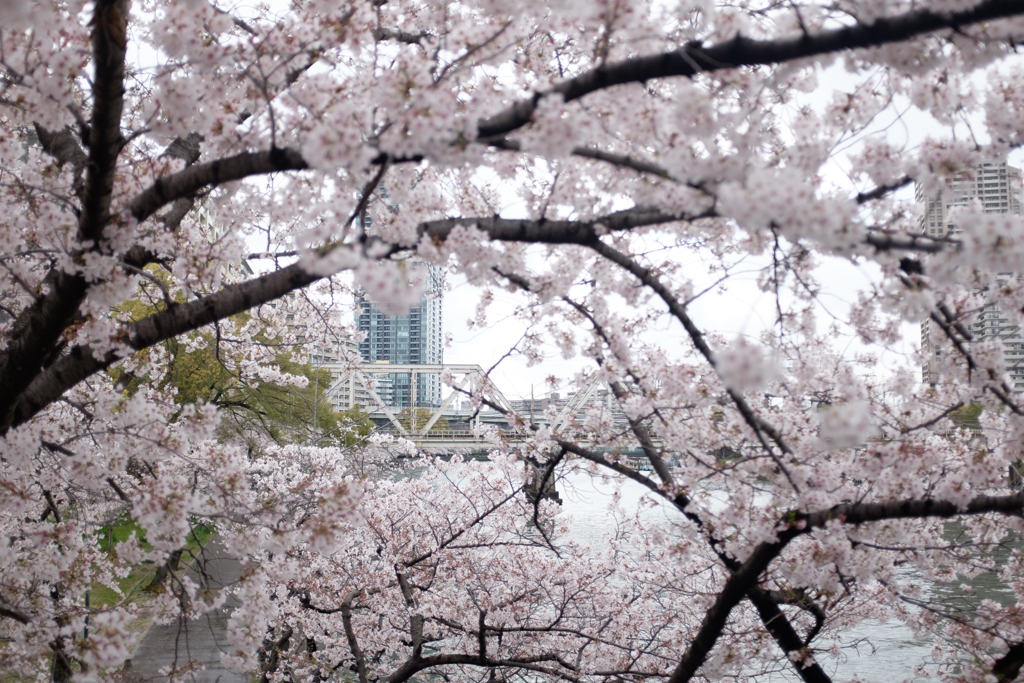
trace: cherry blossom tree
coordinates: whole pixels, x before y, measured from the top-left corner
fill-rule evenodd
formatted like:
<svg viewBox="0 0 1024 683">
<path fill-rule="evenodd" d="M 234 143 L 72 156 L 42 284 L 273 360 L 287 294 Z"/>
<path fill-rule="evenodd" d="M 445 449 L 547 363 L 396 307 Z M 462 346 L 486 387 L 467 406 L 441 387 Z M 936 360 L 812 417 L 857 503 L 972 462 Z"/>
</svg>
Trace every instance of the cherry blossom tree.
<svg viewBox="0 0 1024 683">
<path fill-rule="evenodd" d="M 783 670 L 806 681 L 827 681 L 847 630 L 868 619 L 897 620 L 939 637 L 934 674 L 965 680 L 1014 680 L 1024 663 L 1019 551 L 999 568 L 1016 599 L 955 607 L 935 599 L 921 584 L 973 575 L 993 565 L 987 551 L 1020 532 L 1024 495 L 1004 489 L 1006 468 L 1021 458 L 1024 409 L 1006 380 L 1001 341 L 976 340 L 970 326 L 988 301 L 1021 324 L 1024 284 L 999 273 L 1022 273 L 1021 217 L 968 207 L 955 214 L 960 233 L 939 238 L 922 231 L 919 206 L 898 193 L 914 184 L 926 196 L 1015 149 L 1024 138 L 1024 84 L 1016 51 L 1024 35 L 1024 7 L 1018 0 L 548 1 L 431 3 L 420 0 L 298 1 L 278 6 L 108 0 L 29 3 L 5 0 L 0 31 L 0 516 L 0 665 L 20 675 L 84 680 L 115 677 L 128 652 L 131 601 L 86 608 L 84 596 L 94 583 L 112 585 L 140 562 L 168 563 L 200 520 L 215 523 L 246 566 L 225 663 L 272 679 L 404 681 L 425 671 L 459 681 L 547 677 L 574 681 L 718 678 Z M 510 415 L 531 437 L 515 450 L 498 443 L 490 465 L 431 462 L 396 482 L 387 473 L 411 446 L 379 437 L 345 450 L 307 443 L 244 445 L 223 437 L 212 402 L 182 402 L 167 376 L 171 352 L 210 352 L 236 381 L 304 385 L 307 378 L 281 368 L 282 352 L 300 360 L 346 324 L 348 288 L 354 285 L 390 311 L 415 304 L 423 291 L 410 258 L 445 267 L 484 291 L 516 291 L 528 332 L 517 351 L 539 361 L 546 343 L 590 360 L 629 418 L 625 431 L 600 410 L 555 431 L 527 415 Z M 863 345 L 866 360 L 899 339 L 901 322 L 929 320 L 944 362 L 935 385 L 921 384 L 917 357 L 886 377 L 868 377 L 833 349 L 818 304 L 827 287 L 814 268 L 829 257 L 877 268 L 878 281 L 833 324 Z M 553 505 L 524 497 L 525 471 L 547 479 L 580 472 L 641 485 L 676 516 L 666 525 L 624 509 L 604 548 L 580 546 Z M 759 340 L 732 340 L 691 315 L 701 291 L 681 254 L 690 250 L 725 275 L 740 256 L 763 264 L 758 285 L 776 300 L 776 318 Z M 156 613 L 201 615 L 224 602 L 182 574 L 170 571 Z M 909 105 L 937 120 L 936 132 L 907 148 L 874 131 Z M 95 540 L 98 529 L 128 515 L 146 532 L 107 554 Z M 639 445 L 655 473 L 651 479 L 625 466 L 621 451 Z M 505 192 L 518 192 L 525 217 L 501 214 Z M 975 431 L 957 428 L 963 410 L 981 411 Z M 673 344 L 651 341 L 669 319 Z"/>
</svg>

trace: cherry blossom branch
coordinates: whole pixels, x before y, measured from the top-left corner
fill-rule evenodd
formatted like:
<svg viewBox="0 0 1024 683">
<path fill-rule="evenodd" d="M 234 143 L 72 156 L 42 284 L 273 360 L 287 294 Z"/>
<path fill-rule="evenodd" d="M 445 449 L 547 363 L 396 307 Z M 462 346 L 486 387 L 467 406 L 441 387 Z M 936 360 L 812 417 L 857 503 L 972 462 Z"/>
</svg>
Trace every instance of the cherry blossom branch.
<svg viewBox="0 0 1024 683">
<path fill-rule="evenodd" d="M 514 489 L 508 494 L 485 510 L 463 526 L 459 531 L 453 533 L 444 541 L 438 544 L 437 548 L 426 551 L 402 563 L 407 568 L 412 567 L 430 558 L 438 552 L 443 550 L 466 533 L 516 497 L 521 490 L 521 487 Z"/>
<path fill-rule="evenodd" d="M 690 680 L 705 659 L 717 640 L 732 610 L 744 596 L 750 599 L 766 629 L 785 653 L 798 652 L 805 648 L 816 633 L 810 633 L 802 640 L 770 594 L 755 583 L 759 575 L 755 575 L 755 582 L 743 587 L 743 593 L 737 594 L 733 591 L 720 593 L 713 609 L 708 611 L 697 637 L 691 643 L 671 679 L 685 681 Z M 602 465 L 640 484 L 657 495 L 673 503 L 685 516 L 707 534 L 703 521 L 695 514 L 687 509 L 689 498 L 682 492 L 670 493 L 663 490 L 648 478 L 624 466 L 608 461 L 605 457 L 563 440 L 557 440 L 558 445 L 562 448 L 592 462 Z M 795 671 L 808 683 L 828 683 L 830 679 L 816 662 L 794 662 Z M 739 562 L 724 552 L 714 538 L 708 535 L 709 545 L 729 571 L 737 572 L 744 568 Z"/>
<path fill-rule="evenodd" d="M 308 285 L 324 277 L 307 271 L 296 264 L 245 282 L 225 287 L 214 294 L 166 309 L 124 327 L 122 342 L 127 350 L 137 351 L 278 298 L 287 293 Z M 29 385 L 9 403 L 0 402 L 4 409 L 0 414 L 0 434 L 27 421 L 70 388 L 94 373 L 107 368 L 124 357 L 124 350 L 109 351 L 97 357 L 90 348 L 78 346 L 71 349 L 52 365 L 36 375 Z"/>
<path fill-rule="evenodd" d="M 434 77 L 435 83 L 440 82 L 444 79 L 446 75 L 459 72 L 469 59 L 473 55 L 482 50 L 495 41 L 513 24 L 513 19 L 508 19 L 499 29 L 480 42 L 473 44 L 469 44 L 465 46 L 465 51 L 452 61 L 446 64 Z"/>
<path fill-rule="evenodd" d="M 448 654 L 414 658 L 406 662 L 386 679 L 388 683 L 403 683 L 419 672 L 435 667 L 460 664 L 490 668 L 510 668 L 533 671 L 578 683 L 581 679 L 577 676 L 566 672 L 577 670 L 572 665 L 564 661 L 555 654 L 542 655 L 531 657 L 500 659 L 493 659 L 475 654 Z M 545 662 L 551 662 L 561 665 L 565 670 L 541 666 L 538 665 Z"/>
<path fill-rule="evenodd" d="M 511 633 L 524 633 L 528 634 L 543 633 L 554 633 L 575 636 L 590 642 L 602 644 L 629 653 L 634 647 L 633 643 L 623 644 L 597 635 L 572 628 L 557 625 L 563 617 L 563 612 L 553 615 L 550 625 L 520 627 L 512 626 L 486 626 L 487 631 L 500 636 Z M 448 619 L 437 617 L 432 620 L 466 634 L 470 632 L 466 627 L 459 623 Z M 626 672 L 618 671 L 601 672 L 593 672 L 598 675 L 616 676 Z M 648 653 L 663 659 L 667 659 L 666 657 L 652 653 Z M 629 673 L 636 673 L 634 670 Z"/>
<path fill-rule="evenodd" d="M 217 13 L 230 16 L 233 24 L 241 29 L 250 35 L 255 37 L 260 34 L 247 22 L 242 19 L 219 8 L 214 5 L 214 9 Z"/>
<path fill-rule="evenodd" d="M 821 630 L 826 620 L 826 613 L 807 593 L 805 589 L 793 591 L 770 590 L 765 592 L 778 604 L 785 604 L 797 606 L 813 615 L 815 619 L 815 624 L 804 639 L 803 646 L 807 647 L 813 639 Z"/>
<path fill-rule="evenodd" d="M 604 456 L 584 448 L 575 443 L 562 439 L 555 439 L 555 443 L 561 448 L 568 452 L 607 468 L 641 485 L 662 498 L 675 503 L 670 493 L 663 490 L 652 480 L 625 466 L 609 460 Z"/>
<path fill-rule="evenodd" d="M 1007 682 L 1016 680 L 1022 667 L 1024 667 L 1024 643 L 1014 643 L 1009 649 L 1005 655 L 996 660 L 992 668 L 992 674 L 999 683 Z"/>
<path fill-rule="evenodd" d="M 987 382 L 984 387 L 995 395 L 1001 402 L 1015 414 L 1019 416 L 1024 416 L 1024 410 L 1011 396 L 1012 392 L 1004 380 L 999 379 L 995 371 L 991 368 L 983 368 L 979 365 L 968 347 L 967 343 L 973 340 L 973 336 L 949 309 L 944 302 L 939 302 L 936 307 L 929 315 L 930 320 L 936 323 L 967 363 L 968 371 L 974 372 L 985 370 Z M 913 286 L 906 276 L 901 276 L 901 282 L 908 287 Z"/>
<path fill-rule="evenodd" d="M 404 601 L 409 612 L 409 631 L 411 639 L 412 649 L 411 657 L 407 664 L 420 661 L 424 642 L 423 628 L 424 624 L 424 616 L 415 611 L 416 605 L 412 587 L 405 573 L 399 570 L 396 564 L 395 573 Z"/>
<path fill-rule="evenodd" d="M 813 612 L 817 622 L 802 639 L 780 608 L 779 603 L 789 601 L 777 599 L 780 591 L 768 591 L 758 586 L 753 586 L 747 592 L 746 596 L 754 606 L 766 629 L 787 656 L 796 655 L 796 659 L 789 660 L 795 671 L 806 683 L 831 683 L 831 679 L 816 661 L 809 657 L 805 651 L 824 623 L 824 613 L 816 604 L 817 612 Z"/>
<path fill-rule="evenodd" d="M 622 267 L 655 292 L 668 307 L 671 314 L 681 323 L 697 349 L 713 369 L 717 369 L 717 361 L 713 352 L 707 344 L 701 331 L 695 324 L 674 294 L 663 284 L 658 276 L 649 269 L 643 267 L 621 252 L 599 240 L 593 240 L 588 246 L 600 255 Z M 791 450 L 778 430 L 756 415 L 742 394 L 727 387 L 726 392 L 769 456 L 773 457 L 795 491 L 799 493 L 799 488 L 795 483 L 784 464 L 778 460 L 771 446 L 765 439 L 766 434 L 783 454 L 792 454 Z"/>
<path fill-rule="evenodd" d="M 1001 496 L 978 495 L 963 506 L 952 502 L 928 498 L 899 500 L 875 503 L 846 503 L 837 505 L 828 509 L 805 515 L 796 514 L 791 516 L 798 521 L 804 521 L 806 525 L 805 533 L 812 528 L 820 528 L 834 520 L 849 525 L 856 525 L 870 522 L 898 519 L 927 518 L 948 518 L 959 516 L 993 513 L 1012 515 L 1018 515 L 1024 508 L 1024 492 Z"/>
<path fill-rule="evenodd" d="M 662 457 L 664 451 L 656 447 L 646 426 L 641 420 L 627 417 L 630 428 L 655 471 L 665 486 L 670 487 L 674 485 L 672 476 Z M 598 322 L 589 309 L 568 297 L 560 297 L 564 302 L 586 318 L 592 325 L 596 334 L 611 348 L 612 343 L 603 325 Z M 504 272 L 496 268 L 495 271 L 526 292 L 531 292 L 531 284 L 527 279 L 513 273 Z M 627 396 L 627 392 L 620 382 L 614 381 L 609 384 L 617 400 L 621 404 Z M 602 358 L 597 358 L 598 365 L 603 365 Z M 549 476 L 545 472 L 545 479 Z"/>
<path fill-rule="evenodd" d="M 861 192 L 855 197 L 855 201 L 859 204 L 863 204 L 880 198 L 912 183 L 915 180 L 909 176 L 905 175 L 891 183 L 880 185 L 869 191 Z"/>
<path fill-rule="evenodd" d="M 663 449 L 658 449 L 655 445 L 647 427 L 641 420 L 626 416 L 627 420 L 634 435 L 640 444 L 652 467 L 661 480 L 663 485 L 670 487 L 674 485 L 673 477 L 662 457 Z M 585 306 L 574 301 L 568 297 L 561 297 L 564 301 L 582 315 L 588 319 L 595 331 L 611 349 L 612 343 L 605 329 Z M 611 381 L 609 385 L 616 399 L 621 405 L 628 395 L 624 387 L 617 381 Z M 597 363 L 602 364 L 600 358 Z"/>
<path fill-rule="evenodd" d="M 32 619 L 24 613 L 10 606 L 0 605 L 0 616 L 12 619 L 26 625 L 32 622 Z"/>
<path fill-rule="evenodd" d="M 373 28 L 371 32 L 375 40 L 381 41 L 388 40 L 392 40 L 403 43 L 421 45 L 424 39 L 432 37 L 432 34 L 426 31 L 422 31 L 418 33 L 413 33 L 399 29 L 392 29 L 385 27 Z"/>
<path fill-rule="evenodd" d="M 233 156 L 190 166 L 174 174 L 156 179 L 152 185 L 134 198 L 128 205 L 132 215 L 141 223 L 165 205 L 179 198 L 188 196 L 205 187 L 215 186 L 257 175 L 264 175 L 282 171 L 307 169 L 308 165 L 297 150 L 286 148 L 274 148 L 266 151 L 241 153 Z"/>
<path fill-rule="evenodd" d="M 78 242 L 92 244 L 91 250 L 99 249 L 108 219 L 117 157 L 121 148 L 120 121 L 123 105 L 128 0 L 100 0 L 94 6 L 92 45 L 95 73 L 92 86 L 93 112 L 89 132 L 89 151 L 78 229 Z M 86 291 L 85 278 L 52 268 L 44 281 L 42 290 L 49 292 L 23 311 L 15 321 L 7 347 L 0 354 L 0 374 L 5 400 L 0 400 L 0 409 L 27 386 L 76 313 Z"/>
<path fill-rule="evenodd" d="M 668 179 L 675 180 L 667 169 L 651 162 L 628 155 L 617 154 L 590 147 L 584 147 L 576 146 L 571 152 L 573 156 L 601 161 L 617 166 L 630 169 Z M 686 183 L 692 187 L 692 183 Z"/>
<path fill-rule="evenodd" d="M 358 217 L 362 217 L 365 213 L 371 197 L 376 190 L 384 176 L 389 166 L 388 159 L 385 159 L 379 166 L 378 170 L 367 184 L 363 187 L 359 201 L 347 220 L 343 228 L 342 239 L 344 239 L 344 235 L 347 230 Z"/>
<path fill-rule="evenodd" d="M 876 228 L 869 228 L 864 239 L 865 243 L 880 251 L 906 251 L 928 253 L 939 253 L 951 247 L 956 247 L 960 245 L 960 241 L 956 239 L 922 235 Z"/>
<path fill-rule="evenodd" d="M 445 240 L 456 226 L 473 226 L 486 233 L 492 240 L 552 244 L 571 244 L 588 245 L 596 239 L 601 232 L 619 232 L 635 228 L 681 221 L 690 221 L 716 216 L 712 209 L 693 215 L 670 214 L 656 208 L 636 207 L 582 221 L 537 219 L 505 219 L 497 216 L 483 217 L 451 218 L 424 222 L 419 227 L 419 234 L 438 240 Z"/>
<path fill-rule="evenodd" d="M 818 55 L 901 42 L 946 28 L 955 29 L 990 20 L 1022 15 L 1024 9 L 1017 0 L 986 0 L 967 10 L 947 14 L 925 10 L 918 10 L 891 17 L 882 17 L 869 24 L 860 24 L 787 39 L 771 40 L 752 40 L 741 35 L 708 47 L 693 42 L 671 52 L 632 58 L 598 67 L 576 77 L 561 82 L 547 90 L 539 92 L 478 123 L 478 137 L 483 141 L 501 137 L 528 124 L 542 98 L 559 94 L 567 103 L 594 92 L 627 83 L 644 83 L 653 79 L 673 77 L 687 77 L 745 66 L 768 66 L 799 60 Z"/>
<path fill-rule="evenodd" d="M 713 606 L 709 608 L 699 631 L 668 683 L 682 683 L 691 679 L 717 640 L 732 610 L 744 596 L 748 588 L 757 585 L 760 576 L 792 540 L 817 528 L 821 528 L 833 521 L 848 525 L 896 519 L 948 518 L 956 516 L 994 513 L 1019 515 L 1024 508 L 1024 492 L 1006 496 L 977 496 L 963 507 L 951 502 L 932 499 L 912 499 L 879 503 L 858 503 L 842 504 L 810 514 L 793 512 L 781 522 L 785 527 L 774 542 L 760 544 L 742 566 L 733 572 L 720 592 Z"/>
<path fill-rule="evenodd" d="M 92 45 L 95 74 L 92 86 L 93 112 L 89 130 L 89 155 L 79 228 L 79 241 L 91 240 L 98 243 L 108 220 L 116 162 L 122 143 L 120 124 L 123 107 L 128 1 L 124 0 L 100 0 L 94 6 Z"/>
<path fill-rule="evenodd" d="M 367 683 L 368 679 L 365 658 L 359 645 L 357 636 L 352 626 L 352 611 L 351 604 L 354 599 L 362 594 L 362 590 L 350 592 L 343 601 L 341 607 L 343 626 L 348 644 L 355 661 L 357 673 L 360 683 Z"/>
<path fill-rule="evenodd" d="M 628 155 L 624 155 L 608 152 L 592 147 L 577 146 L 571 150 L 570 155 L 605 162 L 615 166 L 626 168 L 671 180 L 674 180 L 668 170 L 654 163 Z M 488 142 L 490 147 L 511 151 L 521 151 L 521 145 L 518 140 L 504 138 Z"/>
<path fill-rule="evenodd" d="M 906 434 L 923 429 L 927 429 L 937 424 L 952 414 L 964 407 L 963 401 L 959 401 L 944 410 L 933 418 L 921 423 L 911 426 L 902 425 L 899 429 L 901 433 Z"/>
<path fill-rule="evenodd" d="M 112 477 L 107 477 L 106 481 L 110 487 L 114 490 L 117 496 L 130 507 L 134 504 L 130 498 Z"/>
<path fill-rule="evenodd" d="M 540 503 L 543 497 L 543 493 L 549 482 L 553 480 L 555 470 L 568 451 L 563 448 L 549 461 L 543 469 L 543 473 L 538 472 L 537 468 L 540 464 L 535 458 L 527 457 L 534 468 L 534 477 L 541 477 L 540 483 L 536 488 L 536 495 L 529 495 L 533 508 L 532 519 L 534 526 L 539 532 L 548 548 L 557 556 L 561 556 L 540 519 Z"/>
<path fill-rule="evenodd" d="M 74 172 L 72 188 L 81 201 L 84 188 L 82 181 L 82 176 L 90 161 L 69 127 L 57 132 L 49 131 L 37 123 L 34 128 L 37 136 L 44 151 L 56 160 L 59 169 L 70 162 Z"/>
<path fill-rule="evenodd" d="M 649 161 L 629 155 L 612 153 L 593 147 L 576 146 L 569 153 L 573 156 L 605 162 L 611 165 L 630 169 L 676 182 L 681 182 L 664 167 Z M 857 194 L 854 199 L 859 205 L 879 199 L 906 186 L 915 180 L 909 176 L 903 176 L 899 180 Z M 504 138 L 488 142 L 490 147 L 512 151 L 521 151 L 521 145 L 518 140 Z M 684 182 L 690 188 L 707 191 L 706 187 L 700 183 Z M 378 158 L 375 162 L 379 163 L 382 159 Z"/>
<path fill-rule="evenodd" d="M 285 626 L 281 635 L 277 640 L 271 640 L 269 637 L 264 640 L 264 652 L 269 651 L 269 655 L 262 667 L 261 683 L 268 683 L 271 679 L 270 675 L 276 672 L 280 661 L 281 652 L 288 649 L 290 640 L 294 633 L 294 629 L 290 626 Z"/>
</svg>

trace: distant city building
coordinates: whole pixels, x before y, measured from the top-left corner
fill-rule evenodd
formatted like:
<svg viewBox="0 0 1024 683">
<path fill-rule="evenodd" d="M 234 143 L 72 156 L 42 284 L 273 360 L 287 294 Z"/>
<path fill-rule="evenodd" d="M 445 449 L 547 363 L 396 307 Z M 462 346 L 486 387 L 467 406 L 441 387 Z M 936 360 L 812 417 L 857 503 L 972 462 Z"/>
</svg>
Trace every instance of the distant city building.
<svg viewBox="0 0 1024 683">
<path fill-rule="evenodd" d="M 442 292 L 443 274 L 440 268 L 423 264 L 413 266 L 426 269 L 427 289 L 419 304 L 404 315 L 386 315 L 373 303 L 361 295 L 356 298 L 356 328 L 366 336 L 358 345 L 358 351 L 365 362 L 374 363 L 433 365 L 443 364 Z M 390 384 L 389 397 L 380 396 L 388 405 L 401 408 L 413 405 L 420 407 L 438 407 L 441 403 L 442 386 L 439 374 L 417 374 L 417 385 L 414 393 L 409 374 L 394 373 L 390 375 L 376 375 L 380 378 L 387 377 Z"/>
<path fill-rule="evenodd" d="M 589 412 L 596 409 L 607 411 L 614 423 L 626 423 L 627 419 L 619 403 L 604 381 L 592 380 L 578 390 L 570 391 L 564 395 L 554 392 L 543 398 L 528 398 L 512 399 L 508 401 L 516 412 L 529 419 L 531 415 L 535 424 L 548 424 L 547 415 L 550 410 L 555 414 L 555 419 L 561 418 L 563 424 L 574 421 L 583 422 Z"/>
<path fill-rule="evenodd" d="M 561 411 L 566 405 L 575 392 L 572 392 L 563 398 L 560 393 L 552 392 L 547 397 L 539 398 L 530 398 L 510 399 L 511 406 L 521 415 L 526 416 L 533 415 L 538 418 L 544 415 L 549 408 L 553 408 L 557 411 Z"/>
<path fill-rule="evenodd" d="M 357 345 L 350 337 L 340 336 L 335 338 L 333 344 L 319 348 L 310 360 L 314 368 L 324 367 L 331 372 L 330 384 L 325 389 L 326 398 L 335 411 L 341 412 L 356 408 L 367 409 L 376 406 L 370 389 L 364 381 L 349 370 L 351 364 L 361 362 Z M 374 376 L 375 381 L 374 391 L 386 401 L 390 398 L 390 376 Z"/>
<path fill-rule="evenodd" d="M 364 409 L 376 405 L 369 388 L 362 379 L 356 379 L 349 369 L 353 363 L 357 364 L 361 363 L 358 346 L 350 336 L 335 334 L 331 340 L 317 347 L 308 358 L 309 365 L 314 369 L 327 369 L 331 374 L 329 385 L 319 387 L 335 411 L 343 412 L 358 407 Z M 293 291 L 268 305 L 278 309 L 284 317 L 286 327 L 290 333 L 295 335 L 296 343 L 303 343 L 305 339 L 306 326 L 295 321 L 298 302 L 298 298 Z M 376 390 L 379 395 L 389 395 L 390 379 L 385 376 L 384 381 L 376 381 Z"/>
<path fill-rule="evenodd" d="M 967 206 L 978 200 L 985 212 L 994 214 L 1021 213 L 1019 194 L 1022 171 L 1005 163 L 981 163 L 972 177 L 966 174 L 953 180 L 952 186 L 931 197 L 926 197 L 920 184 L 916 189 L 916 200 L 926 206 L 922 217 L 921 232 L 931 238 L 957 234 L 960 230 L 950 219 L 950 211 L 955 208 Z M 978 316 L 978 322 L 968 327 L 976 341 L 1002 339 L 1004 344 L 1004 360 L 1010 376 L 1010 387 L 1015 392 L 1024 392 L 1024 344 L 1021 340 L 1021 332 L 994 303 L 987 303 Z M 933 334 L 942 335 L 942 331 L 926 320 L 921 324 L 922 350 L 925 359 L 922 369 L 923 382 L 934 384 L 940 380 L 933 366 L 942 351 L 932 338 Z M 1012 273 L 998 273 L 998 281 L 1004 282 L 1021 275 Z"/>
</svg>

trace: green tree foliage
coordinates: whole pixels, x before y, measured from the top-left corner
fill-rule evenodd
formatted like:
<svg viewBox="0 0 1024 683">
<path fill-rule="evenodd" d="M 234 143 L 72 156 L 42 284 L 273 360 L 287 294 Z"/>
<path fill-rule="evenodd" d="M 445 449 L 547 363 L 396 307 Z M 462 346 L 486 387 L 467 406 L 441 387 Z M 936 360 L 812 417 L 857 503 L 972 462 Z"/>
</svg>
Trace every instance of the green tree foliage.
<svg viewBox="0 0 1024 683">
<path fill-rule="evenodd" d="M 979 404 L 971 403 L 955 410 L 950 413 L 950 419 L 958 426 L 966 429 L 975 430 L 980 430 L 980 416 L 983 411 L 983 407 Z"/>
<path fill-rule="evenodd" d="M 168 340 L 159 346 L 168 358 L 165 375 L 157 385 L 162 389 L 174 389 L 174 403 L 183 407 L 201 402 L 218 406 L 221 418 L 221 439 L 226 441 L 241 440 L 255 453 L 263 436 L 279 444 L 310 443 L 325 434 L 338 432 L 340 420 L 325 396 L 332 379 L 329 371 L 318 369 L 298 358 L 301 352 L 296 345 L 283 344 L 282 340 L 257 337 L 254 342 L 277 349 L 264 365 L 276 367 L 283 374 L 307 379 L 304 387 L 293 383 L 267 381 L 241 371 L 242 359 L 233 345 L 220 343 L 214 333 L 197 332 Z M 139 298 L 122 306 L 118 313 L 132 320 L 140 319 L 166 307 L 164 299 L 156 295 L 162 275 L 153 266 L 149 270 L 154 280 L 141 286 Z M 117 378 L 126 391 L 133 392 L 139 386 L 152 381 L 151 377 L 139 377 L 123 372 Z M 250 313 L 243 313 L 221 322 L 221 327 L 239 329 L 250 321 Z"/>
<path fill-rule="evenodd" d="M 415 413 L 411 407 L 406 407 L 399 412 L 396 416 L 400 424 L 407 430 L 412 430 L 413 416 L 415 415 L 415 429 L 419 432 L 429 421 L 434 411 L 430 409 L 422 408 L 415 408 Z M 447 431 L 451 429 L 450 425 L 447 419 L 442 416 L 431 426 L 430 433 L 434 432 Z"/>
<path fill-rule="evenodd" d="M 334 435 L 327 434 L 319 441 L 318 445 L 337 445 L 345 447 L 350 447 L 358 445 L 375 430 L 376 426 L 370 418 L 369 413 L 362 410 L 358 405 L 348 410 L 335 413 L 339 426 Z"/>
<path fill-rule="evenodd" d="M 264 381 L 247 381 L 231 375 L 214 385 L 208 400 L 218 405 L 221 410 L 223 438 L 241 437 L 251 442 L 260 433 L 279 443 L 312 443 L 322 435 L 336 431 L 339 426 L 338 416 L 325 396 L 331 381 L 330 372 L 291 360 L 280 359 L 275 363 L 285 373 L 308 378 L 306 385 L 300 387 Z"/>
</svg>

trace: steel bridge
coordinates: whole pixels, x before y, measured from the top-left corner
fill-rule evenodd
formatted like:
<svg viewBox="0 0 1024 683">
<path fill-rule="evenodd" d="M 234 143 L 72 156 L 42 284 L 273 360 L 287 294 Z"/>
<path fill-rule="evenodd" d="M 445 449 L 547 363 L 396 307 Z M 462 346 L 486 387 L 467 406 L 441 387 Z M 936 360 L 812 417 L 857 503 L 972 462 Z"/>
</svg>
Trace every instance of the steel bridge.
<svg viewBox="0 0 1024 683">
<path fill-rule="evenodd" d="M 333 380 L 327 395 L 338 405 L 337 398 L 350 409 L 364 403 L 371 403 L 375 409 L 370 411 L 371 418 L 389 422 L 388 430 L 412 441 L 419 447 L 430 450 L 459 448 L 478 449 L 492 447 L 495 443 L 487 435 L 488 427 L 500 429 L 502 441 L 514 447 L 525 441 L 528 435 L 528 428 L 509 424 L 504 414 L 515 412 L 511 403 L 491 380 L 481 366 L 473 364 L 368 364 L 327 363 L 319 366 L 331 372 Z M 403 424 L 375 389 L 370 377 L 385 374 L 410 374 L 411 404 L 416 407 L 417 376 L 421 374 L 439 374 L 454 389 L 422 425 L 418 424 L 417 409 L 411 410 L 408 425 Z M 584 408 L 599 389 L 603 386 L 608 409 L 612 408 L 612 393 L 606 382 L 595 378 L 570 398 L 550 426 L 555 429 L 562 428 Z M 475 411 L 470 415 L 454 414 L 450 407 L 459 395 L 482 397 L 501 410 Z M 472 429 L 438 430 L 432 428 L 443 416 L 472 417 Z"/>
</svg>

